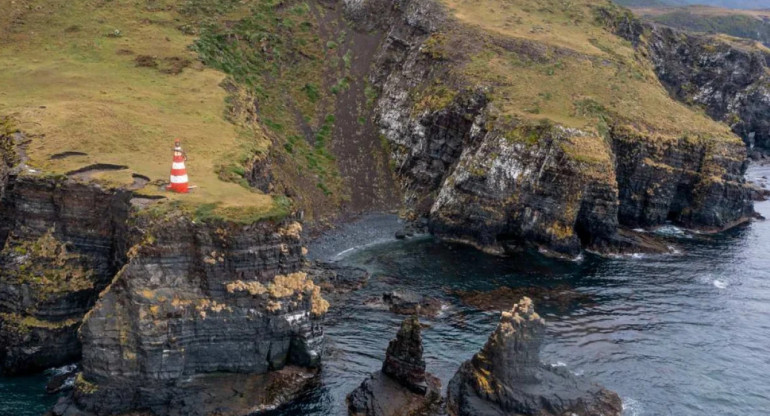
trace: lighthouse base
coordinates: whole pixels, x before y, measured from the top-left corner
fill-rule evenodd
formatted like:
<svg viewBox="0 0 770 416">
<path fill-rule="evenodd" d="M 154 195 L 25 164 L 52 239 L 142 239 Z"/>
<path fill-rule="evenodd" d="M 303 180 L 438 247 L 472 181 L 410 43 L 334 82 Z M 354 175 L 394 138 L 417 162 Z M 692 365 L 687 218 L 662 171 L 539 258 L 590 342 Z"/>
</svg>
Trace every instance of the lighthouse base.
<svg viewBox="0 0 770 416">
<path fill-rule="evenodd" d="M 178 193 L 188 193 L 189 191 L 189 187 L 187 183 L 182 183 L 176 184 L 172 183 L 166 187 L 166 190 Z"/>
</svg>

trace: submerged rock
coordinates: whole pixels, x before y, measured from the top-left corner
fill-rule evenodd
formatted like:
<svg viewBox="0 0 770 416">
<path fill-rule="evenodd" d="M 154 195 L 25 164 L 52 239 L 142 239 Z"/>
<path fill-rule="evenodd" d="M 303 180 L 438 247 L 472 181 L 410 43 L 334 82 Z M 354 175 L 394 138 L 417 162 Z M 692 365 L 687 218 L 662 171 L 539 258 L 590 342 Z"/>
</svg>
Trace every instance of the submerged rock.
<svg viewBox="0 0 770 416">
<path fill-rule="evenodd" d="M 359 267 L 346 266 L 329 262 L 316 261 L 311 263 L 307 269 L 308 277 L 321 287 L 324 294 L 344 294 L 361 289 L 366 285 L 370 276 L 368 271 Z"/>
<path fill-rule="evenodd" d="M 66 391 L 74 387 L 75 378 L 79 370 L 79 366 L 75 364 L 71 364 L 63 367 L 51 370 L 50 371 L 51 376 L 46 385 L 45 391 L 49 394 L 55 394 Z"/>
<path fill-rule="evenodd" d="M 436 299 L 426 297 L 411 291 L 391 291 L 393 292 L 384 293 L 382 297 L 383 302 L 391 312 L 403 315 L 416 315 L 429 317 L 433 317 L 437 316 L 441 309 L 441 302 Z"/>
<path fill-rule="evenodd" d="M 553 367 L 539 362 L 539 351 L 545 327 L 545 321 L 535 312 L 532 301 L 525 297 L 508 312 L 503 312 L 499 324 L 481 351 L 463 364 L 448 385 L 447 409 L 451 416 L 475 416 L 513 414 L 517 415 L 558 416 L 564 415 L 579 416 L 619 416 L 622 412 L 622 402 L 617 394 L 591 382 L 575 376 L 563 367 Z"/>
<path fill-rule="evenodd" d="M 424 415 L 435 414 L 439 410 L 441 401 L 440 392 L 440 380 L 426 372 L 421 335 L 421 328 L 418 317 L 414 315 L 404 320 L 396 337 L 389 344 L 382 370 L 373 374 L 348 396 L 348 404 L 349 414 L 357 416 L 416 415 Z"/>
</svg>

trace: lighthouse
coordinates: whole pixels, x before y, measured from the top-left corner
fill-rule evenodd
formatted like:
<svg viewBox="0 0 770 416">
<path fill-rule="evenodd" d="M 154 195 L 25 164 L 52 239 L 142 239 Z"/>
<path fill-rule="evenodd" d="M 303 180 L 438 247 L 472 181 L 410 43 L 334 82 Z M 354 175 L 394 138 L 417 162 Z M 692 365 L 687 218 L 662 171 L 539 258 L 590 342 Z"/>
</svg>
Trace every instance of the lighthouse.
<svg viewBox="0 0 770 416">
<path fill-rule="evenodd" d="M 173 160 L 170 178 L 170 184 L 167 188 L 168 190 L 179 193 L 187 193 L 189 189 L 188 181 L 188 177 L 185 166 L 186 156 L 181 146 L 180 140 L 176 138 L 173 153 Z"/>
</svg>

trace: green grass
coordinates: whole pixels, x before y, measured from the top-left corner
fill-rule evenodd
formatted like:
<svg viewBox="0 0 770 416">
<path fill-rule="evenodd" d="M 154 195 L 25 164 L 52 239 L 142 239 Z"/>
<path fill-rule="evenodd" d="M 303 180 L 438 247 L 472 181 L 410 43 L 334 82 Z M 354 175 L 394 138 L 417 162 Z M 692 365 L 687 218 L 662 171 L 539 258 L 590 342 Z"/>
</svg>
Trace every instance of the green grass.
<svg viewBox="0 0 770 416">
<path fill-rule="evenodd" d="M 319 23 L 307 2 L 265 0 L 250 4 L 249 14 L 227 24 L 218 23 L 205 26 L 193 47 L 203 62 L 226 73 L 254 97 L 258 103 L 259 120 L 267 129 L 267 134 L 278 143 L 271 151 L 284 153 L 286 157 L 278 158 L 291 162 L 280 167 L 284 182 L 301 189 L 307 199 L 317 198 L 314 193 L 323 198 L 331 197 L 329 203 L 334 205 L 343 197 L 342 182 L 330 150 L 334 121 L 333 113 L 335 100 L 329 98 L 350 88 L 350 81 L 345 73 L 352 60 L 352 52 L 340 50 L 340 42 L 322 39 L 317 30 Z M 324 74 L 330 71 L 339 75 L 334 85 L 324 85 Z"/>
</svg>

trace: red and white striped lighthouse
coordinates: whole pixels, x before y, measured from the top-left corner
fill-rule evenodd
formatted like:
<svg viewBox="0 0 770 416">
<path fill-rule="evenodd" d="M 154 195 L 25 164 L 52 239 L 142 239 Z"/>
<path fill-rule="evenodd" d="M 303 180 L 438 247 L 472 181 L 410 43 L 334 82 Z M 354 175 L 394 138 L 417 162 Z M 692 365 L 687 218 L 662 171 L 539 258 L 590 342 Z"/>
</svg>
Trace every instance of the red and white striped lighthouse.
<svg viewBox="0 0 770 416">
<path fill-rule="evenodd" d="M 188 177 L 185 166 L 186 156 L 181 146 L 180 140 L 176 138 L 173 153 L 173 161 L 170 178 L 170 184 L 166 189 L 179 193 L 185 193 L 189 192 Z"/>
</svg>

